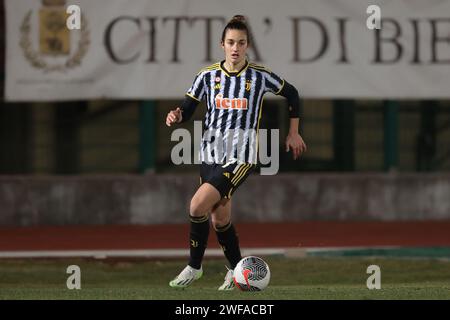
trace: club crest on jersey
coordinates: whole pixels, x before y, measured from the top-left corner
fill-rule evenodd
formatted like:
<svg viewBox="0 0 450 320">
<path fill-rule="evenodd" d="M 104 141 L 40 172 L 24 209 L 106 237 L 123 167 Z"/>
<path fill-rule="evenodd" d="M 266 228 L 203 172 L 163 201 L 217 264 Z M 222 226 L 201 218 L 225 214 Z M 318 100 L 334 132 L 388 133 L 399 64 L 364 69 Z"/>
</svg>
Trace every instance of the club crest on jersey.
<svg viewBox="0 0 450 320">
<path fill-rule="evenodd" d="M 250 81 L 252 80 L 247 80 L 246 83 L 246 88 L 245 86 L 246 91 L 250 91 L 252 82 Z"/>
<path fill-rule="evenodd" d="M 246 110 L 248 107 L 248 100 L 245 98 L 231 98 L 233 99 L 227 98 L 223 98 L 223 94 L 217 94 L 215 98 L 216 109 L 235 109 Z"/>
<path fill-rule="evenodd" d="M 221 82 L 221 78 L 220 77 L 216 77 L 215 80 L 215 82 Z"/>
</svg>

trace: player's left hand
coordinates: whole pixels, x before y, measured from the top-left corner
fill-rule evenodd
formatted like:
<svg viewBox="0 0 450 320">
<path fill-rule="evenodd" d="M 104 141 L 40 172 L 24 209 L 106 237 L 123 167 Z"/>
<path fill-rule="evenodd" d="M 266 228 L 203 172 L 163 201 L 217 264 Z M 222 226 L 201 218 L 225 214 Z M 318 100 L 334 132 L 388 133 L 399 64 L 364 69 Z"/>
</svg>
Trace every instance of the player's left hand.
<svg viewBox="0 0 450 320">
<path fill-rule="evenodd" d="M 286 152 L 290 152 L 289 151 L 291 148 L 293 152 L 293 159 L 295 160 L 299 158 L 307 149 L 307 147 L 300 134 L 296 133 L 289 133 L 286 139 Z"/>
</svg>

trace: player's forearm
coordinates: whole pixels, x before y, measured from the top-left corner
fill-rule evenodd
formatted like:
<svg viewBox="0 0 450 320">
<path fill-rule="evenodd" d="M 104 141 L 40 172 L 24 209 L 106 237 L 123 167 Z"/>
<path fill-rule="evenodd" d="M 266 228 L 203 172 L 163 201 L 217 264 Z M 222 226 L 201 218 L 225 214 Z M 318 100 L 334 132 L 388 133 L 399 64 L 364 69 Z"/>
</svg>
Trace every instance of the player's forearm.
<svg viewBox="0 0 450 320">
<path fill-rule="evenodd" d="M 181 107 L 182 112 L 181 113 L 182 117 L 180 122 L 178 123 L 182 123 L 185 122 L 189 120 L 193 114 L 195 110 L 197 105 L 198 105 L 198 101 L 194 99 L 187 95 L 186 95 Z"/>
<path fill-rule="evenodd" d="M 299 118 L 290 118 L 289 134 L 298 134 L 299 132 Z"/>
</svg>

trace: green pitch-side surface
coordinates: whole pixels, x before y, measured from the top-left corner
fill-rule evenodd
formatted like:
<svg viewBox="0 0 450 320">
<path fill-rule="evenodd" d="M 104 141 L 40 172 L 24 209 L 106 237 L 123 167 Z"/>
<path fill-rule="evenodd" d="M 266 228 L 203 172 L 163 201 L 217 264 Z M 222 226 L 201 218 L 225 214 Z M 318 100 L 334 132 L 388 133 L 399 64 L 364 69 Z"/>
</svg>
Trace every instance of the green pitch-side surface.
<svg viewBox="0 0 450 320">
<path fill-rule="evenodd" d="M 450 299 L 450 260 L 340 257 L 329 258 L 313 257 L 297 259 L 289 259 L 281 257 L 264 257 L 271 269 L 272 275 L 269 287 L 264 292 L 218 292 L 217 288 L 222 282 L 226 271 L 224 259 L 207 259 L 204 263 L 204 276 L 190 287 L 183 290 L 170 288 L 167 283 L 185 266 L 185 261 L 161 261 L 137 260 L 133 261 L 68 259 L 60 260 L 0 260 L 0 299 L 191 299 L 331 299 Z M 81 269 L 81 290 L 69 290 L 66 286 L 67 279 L 70 275 L 65 272 L 69 265 L 78 265 Z M 381 270 L 381 289 L 369 290 L 366 286 L 367 279 L 370 275 L 366 273 L 368 265 L 378 265 Z"/>
</svg>

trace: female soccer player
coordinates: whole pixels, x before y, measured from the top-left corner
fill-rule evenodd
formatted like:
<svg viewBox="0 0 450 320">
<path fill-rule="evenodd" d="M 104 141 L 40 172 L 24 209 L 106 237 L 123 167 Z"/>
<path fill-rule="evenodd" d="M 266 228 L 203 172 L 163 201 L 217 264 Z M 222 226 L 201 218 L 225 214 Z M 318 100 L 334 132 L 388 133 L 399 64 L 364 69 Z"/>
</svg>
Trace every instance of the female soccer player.
<svg viewBox="0 0 450 320">
<path fill-rule="evenodd" d="M 289 105 L 290 125 L 289 133 L 286 139 L 286 151 L 292 149 L 295 160 L 306 150 L 306 146 L 298 131 L 299 123 L 299 96 L 297 90 L 290 84 L 262 66 L 250 63 L 246 60 L 246 52 L 251 44 L 250 33 L 243 16 L 234 16 L 223 30 L 221 44 L 225 54 L 225 60 L 207 67 L 198 73 L 181 106 L 169 112 L 166 118 L 167 126 L 189 120 L 199 102 L 205 98 L 207 102 L 207 111 L 203 125 L 205 132 L 202 139 L 200 158 L 202 162 L 200 169 L 200 186 L 193 197 L 190 204 L 190 259 L 188 264 L 177 277 L 168 284 L 172 287 L 185 288 L 203 275 L 202 261 L 207 244 L 210 229 L 209 214 L 220 245 L 230 265 L 223 284 L 218 290 L 231 290 L 235 287 L 232 279 L 234 266 L 242 259 L 236 230 L 231 222 L 231 196 L 256 166 L 257 160 L 259 122 L 261 117 L 262 99 L 265 93 L 269 92 L 286 97 Z"/>
</svg>

